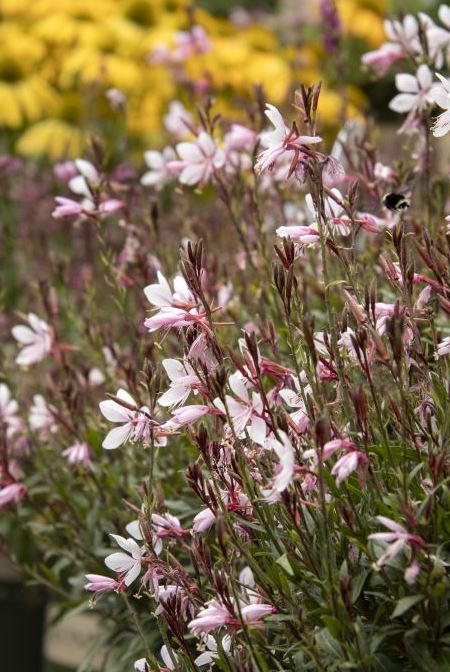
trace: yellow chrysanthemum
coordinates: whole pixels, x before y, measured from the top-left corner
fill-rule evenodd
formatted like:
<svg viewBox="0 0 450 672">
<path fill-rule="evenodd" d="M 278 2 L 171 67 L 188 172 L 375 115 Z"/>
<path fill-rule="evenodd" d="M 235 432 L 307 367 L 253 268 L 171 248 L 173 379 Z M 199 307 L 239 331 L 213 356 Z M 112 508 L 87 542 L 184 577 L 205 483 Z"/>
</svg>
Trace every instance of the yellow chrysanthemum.
<svg viewBox="0 0 450 672">
<path fill-rule="evenodd" d="M 82 133 L 78 128 L 66 122 L 59 119 L 50 118 L 36 123 L 31 126 L 22 134 L 17 143 L 16 148 L 19 154 L 30 156 L 46 155 L 53 159 L 70 158 L 74 158 L 80 155 L 84 145 Z"/>
<path fill-rule="evenodd" d="M 119 88 L 128 91 L 139 88 L 141 83 L 143 66 L 130 59 L 108 53 L 103 53 L 87 47 L 80 47 L 72 50 L 63 63 L 61 69 L 60 84 L 66 88 L 76 85 L 90 85 L 95 83 Z"/>
<path fill-rule="evenodd" d="M 328 88 L 321 91 L 318 110 L 321 123 L 327 126 L 339 126 L 342 122 L 342 118 L 356 118 L 359 114 L 358 108 L 354 103 L 355 90 L 346 90 L 346 100 L 342 97 L 342 93 Z"/>
<path fill-rule="evenodd" d="M 343 25 L 344 31 L 366 42 L 373 47 L 377 47 L 384 41 L 384 33 L 383 22 L 379 14 L 373 10 L 360 7 L 360 3 L 353 0 L 337 0 L 337 6 L 341 20 Z"/>
</svg>

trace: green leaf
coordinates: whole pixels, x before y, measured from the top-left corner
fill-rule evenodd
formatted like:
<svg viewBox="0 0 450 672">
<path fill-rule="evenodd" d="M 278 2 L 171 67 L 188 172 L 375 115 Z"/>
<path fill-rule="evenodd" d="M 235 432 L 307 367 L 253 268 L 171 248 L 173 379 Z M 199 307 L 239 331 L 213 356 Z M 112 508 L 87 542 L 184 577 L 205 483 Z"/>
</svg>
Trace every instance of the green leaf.
<svg viewBox="0 0 450 672">
<path fill-rule="evenodd" d="M 294 572 L 287 556 L 287 554 L 283 554 L 283 555 L 279 557 L 276 561 L 276 562 L 290 577 L 294 576 Z"/>
<path fill-rule="evenodd" d="M 424 599 L 424 595 L 415 595 L 411 596 L 408 596 L 400 599 L 397 604 L 395 609 L 391 617 L 394 618 L 398 617 L 402 615 L 415 605 Z"/>
</svg>

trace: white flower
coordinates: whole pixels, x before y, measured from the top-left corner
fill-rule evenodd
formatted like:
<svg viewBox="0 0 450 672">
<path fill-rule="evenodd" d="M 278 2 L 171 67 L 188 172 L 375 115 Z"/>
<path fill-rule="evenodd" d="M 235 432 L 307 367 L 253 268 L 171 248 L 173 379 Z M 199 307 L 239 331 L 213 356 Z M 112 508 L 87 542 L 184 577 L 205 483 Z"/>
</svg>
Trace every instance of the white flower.
<svg viewBox="0 0 450 672">
<path fill-rule="evenodd" d="M 195 659 L 194 663 L 198 666 L 211 665 L 219 655 L 218 650 L 218 644 L 216 639 L 210 635 L 206 635 L 203 639 L 207 650 L 202 653 Z M 231 639 L 230 635 L 225 635 L 221 641 L 221 646 L 224 652 L 227 653 L 231 650 Z"/>
<path fill-rule="evenodd" d="M 180 101 L 172 101 L 169 106 L 169 110 L 163 119 L 164 126 L 169 133 L 176 136 L 182 137 L 189 133 L 190 128 L 194 127 L 194 121 L 191 114 L 186 109 Z"/>
<path fill-rule="evenodd" d="M 174 151 L 171 147 L 167 147 L 161 152 L 154 150 L 146 151 L 144 154 L 145 161 L 150 170 L 144 173 L 141 178 L 141 184 L 145 186 L 153 186 L 157 188 L 161 188 L 165 184 L 171 180 L 173 176 L 168 167 L 168 163 L 175 160 L 176 156 Z"/>
<path fill-rule="evenodd" d="M 442 85 L 437 85 L 433 90 L 433 95 L 432 93 L 433 100 L 437 105 L 445 111 L 436 118 L 432 127 L 432 132 L 435 137 L 441 137 L 447 134 L 450 130 L 450 81 L 438 73 L 435 74 L 440 80 Z"/>
<path fill-rule="evenodd" d="M 298 409 L 289 415 L 295 424 L 299 433 L 304 433 L 308 427 L 309 421 L 302 395 L 301 394 L 300 384 L 296 375 L 293 379 L 296 391 L 289 388 L 284 388 L 279 391 L 279 395 L 288 406 Z M 306 386 L 304 390 L 305 397 L 309 393 L 311 393 L 311 389 L 310 386 Z"/>
<path fill-rule="evenodd" d="M 99 406 L 104 417 L 108 420 L 115 423 L 120 423 L 120 426 L 111 430 L 104 440 L 102 446 L 106 449 L 115 449 L 129 441 L 134 442 L 142 442 L 149 445 L 151 438 L 151 427 L 152 421 L 150 417 L 148 407 L 144 406 L 138 408 L 134 400 L 128 392 L 121 388 L 117 392 L 116 397 L 125 403 L 123 405 L 115 400 L 110 399 L 100 402 Z M 165 445 L 166 439 L 163 437 L 158 437 L 158 427 L 155 423 L 153 429 L 156 445 Z"/>
<path fill-rule="evenodd" d="M 199 135 L 193 142 L 181 142 L 176 145 L 176 151 L 181 160 L 171 162 L 169 168 L 179 172 L 179 183 L 186 185 L 204 185 L 209 181 L 215 170 L 223 167 L 225 163 L 225 154 L 222 150 L 218 148 L 216 143 L 212 137 L 203 131 Z"/>
<path fill-rule="evenodd" d="M 182 276 L 176 276 L 173 281 L 174 290 L 173 293 L 168 282 L 163 274 L 157 270 L 157 276 L 158 282 L 154 284 L 144 287 L 144 293 L 148 301 L 156 308 L 177 307 L 191 307 L 196 305 L 196 300 L 192 293 L 189 289 L 186 282 Z"/>
<path fill-rule="evenodd" d="M 75 164 L 79 174 L 71 179 L 68 184 L 68 185 L 72 192 L 85 197 L 90 206 L 92 202 L 92 188 L 96 188 L 100 182 L 100 176 L 94 165 L 90 162 L 81 158 L 75 159 Z M 88 209 L 92 209 L 89 206 Z"/>
<path fill-rule="evenodd" d="M 236 398 L 226 395 L 226 400 L 228 409 L 233 425 L 235 431 L 238 437 L 243 437 L 246 430 L 253 441 L 261 446 L 264 444 L 266 436 L 266 422 L 262 416 L 263 410 L 263 405 L 260 394 L 253 392 L 251 399 L 246 386 L 246 382 L 241 373 L 238 371 L 231 375 L 228 382 L 230 387 Z M 214 401 L 214 405 L 226 415 L 226 408 L 222 401 L 217 397 Z"/>
<path fill-rule="evenodd" d="M 52 407 L 48 405 L 43 396 L 38 394 L 33 396 L 33 405 L 31 406 L 28 419 L 31 428 L 36 431 L 47 430 L 51 432 L 55 432 L 57 428 L 54 415 L 52 412 Z"/>
<path fill-rule="evenodd" d="M 410 130 L 413 126 L 413 117 L 425 109 L 429 104 L 433 102 L 433 90 L 434 86 L 431 71 L 427 65 L 423 64 L 418 68 L 415 76 L 411 74 L 403 73 L 397 74 L 395 80 L 397 89 L 401 92 L 393 98 L 389 104 L 390 109 L 399 113 L 410 113 L 407 122 L 402 130 Z"/>
<path fill-rule="evenodd" d="M 260 134 L 260 139 L 262 146 L 266 148 L 259 156 L 255 167 L 260 173 L 273 168 L 277 160 L 282 157 L 289 165 L 294 158 L 296 154 L 302 151 L 303 147 L 321 142 L 321 138 L 317 136 L 300 136 L 292 133 L 286 124 L 280 112 L 274 105 L 266 104 L 265 114 L 274 127 L 274 129 Z"/>
<path fill-rule="evenodd" d="M 144 550 L 138 545 L 134 539 L 130 538 L 126 539 L 118 535 L 112 534 L 110 535 L 125 552 L 116 552 L 109 555 L 105 558 L 105 565 L 111 570 L 124 575 L 123 578 L 126 587 L 132 584 L 140 574 Z"/>
<path fill-rule="evenodd" d="M 8 387 L 5 383 L 0 383 L 0 425 L 2 424 L 6 425 L 7 436 L 10 437 L 21 428 L 21 421 L 17 414 L 18 412 L 18 405 L 17 401 L 11 398 L 11 393 Z"/>
<path fill-rule="evenodd" d="M 280 431 L 281 442 L 273 438 L 267 440 L 266 447 L 273 450 L 276 454 L 279 460 L 278 468 L 271 484 L 271 488 L 263 493 L 266 500 L 273 502 L 278 500 L 281 493 L 288 487 L 292 480 L 294 474 L 295 462 L 295 453 L 291 442 L 288 437 L 284 432 Z"/>
<path fill-rule="evenodd" d="M 192 390 L 197 393 L 195 387 L 201 384 L 199 379 L 194 370 L 187 360 L 183 362 L 173 359 L 164 359 L 162 364 L 170 380 L 170 388 L 158 399 L 158 403 L 162 406 L 171 407 L 183 405 Z"/>
<path fill-rule="evenodd" d="M 52 328 L 34 314 L 30 312 L 27 317 L 29 326 L 17 325 L 12 328 L 12 335 L 18 342 L 24 346 L 16 359 L 16 364 L 27 366 L 38 362 L 44 359 L 51 351 L 53 345 L 54 337 Z"/>
</svg>

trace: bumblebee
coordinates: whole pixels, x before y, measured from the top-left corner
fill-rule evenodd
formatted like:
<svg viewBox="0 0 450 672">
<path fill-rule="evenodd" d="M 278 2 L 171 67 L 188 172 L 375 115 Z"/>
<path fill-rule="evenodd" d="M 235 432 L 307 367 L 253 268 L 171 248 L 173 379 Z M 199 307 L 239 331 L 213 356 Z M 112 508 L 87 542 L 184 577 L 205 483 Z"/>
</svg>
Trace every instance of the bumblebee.
<svg viewBox="0 0 450 672">
<path fill-rule="evenodd" d="M 410 202 L 408 198 L 404 195 L 399 193 L 391 192 L 384 196 L 382 201 L 384 206 L 391 211 L 400 212 L 410 207 Z"/>
</svg>

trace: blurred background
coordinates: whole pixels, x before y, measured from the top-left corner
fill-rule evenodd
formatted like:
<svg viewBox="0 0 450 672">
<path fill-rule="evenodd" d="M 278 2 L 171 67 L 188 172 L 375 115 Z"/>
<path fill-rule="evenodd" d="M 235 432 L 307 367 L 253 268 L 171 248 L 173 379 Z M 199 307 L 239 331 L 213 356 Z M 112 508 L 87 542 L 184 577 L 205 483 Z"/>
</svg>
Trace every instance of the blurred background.
<svg viewBox="0 0 450 672">
<path fill-rule="evenodd" d="M 93 136 L 103 139 L 112 165 L 125 157 L 140 170 L 143 150 L 163 146 L 170 103 L 176 99 L 192 112 L 208 98 L 214 103 L 214 112 L 232 121 L 245 122 L 254 96 L 284 106 L 299 83 L 312 84 L 322 79 L 321 121 L 331 138 L 341 122 L 343 103 L 346 117 L 358 117 L 370 109 L 370 113 L 389 124 L 387 103 L 394 93 L 392 76 L 377 84 L 360 65 L 361 54 L 379 47 L 384 40 L 383 18 L 390 13 L 423 10 L 434 16 L 439 3 L 389 0 L 338 0 L 339 45 L 333 44 L 333 35 L 323 28 L 330 2 L 322 0 L 202 0 L 189 4 L 183 0 L 0 0 L 0 178 L 0 257 L 2 300 L 7 309 L 14 309 L 21 289 L 13 268 L 14 248 L 21 243 L 14 222 L 36 216 L 18 203 L 22 193 L 33 193 L 37 203 L 41 181 L 52 164 L 83 155 Z M 59 620 L 60 609 L 55 598 L 20 575 L 1 552 L 3 527 L 12 523 L 0 515 L 0 636 L 2 672 L 64 672 L 78 668 L 100 623 L 80 612 Z M 31 552 L 17 531 L 16 547 L 23 554 Z M 47 188 L 42 226 L 48 226 L 49 201 Z M 14 187 L 6 192 L 5 180 L 20 174 Z"/>
</svg>

